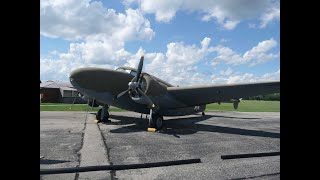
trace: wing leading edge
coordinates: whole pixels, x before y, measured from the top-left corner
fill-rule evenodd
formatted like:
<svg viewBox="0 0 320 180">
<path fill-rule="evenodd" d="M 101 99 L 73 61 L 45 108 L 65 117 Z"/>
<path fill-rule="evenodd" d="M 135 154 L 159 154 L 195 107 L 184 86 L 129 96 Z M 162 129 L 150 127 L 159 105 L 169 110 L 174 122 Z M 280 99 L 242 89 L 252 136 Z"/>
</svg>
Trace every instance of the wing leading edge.
<svg viewBox="0 0 320 180">
<path fill-rule="evenodd" d="M 169 94 L 176 98 L 180 102 L 188 106 L 199 105 L 207 104 L 217 102 L 229 101 L 232 99 L 237 99 L 266 94 L 279 93 L 280 91 L 280 82 L 278 81 L 276 82 L 266 82 L 252 83 L 232 84 L 224 85 L 202 86 L 178 87 L 168 87 L 167 89 Z"/>
</svg>

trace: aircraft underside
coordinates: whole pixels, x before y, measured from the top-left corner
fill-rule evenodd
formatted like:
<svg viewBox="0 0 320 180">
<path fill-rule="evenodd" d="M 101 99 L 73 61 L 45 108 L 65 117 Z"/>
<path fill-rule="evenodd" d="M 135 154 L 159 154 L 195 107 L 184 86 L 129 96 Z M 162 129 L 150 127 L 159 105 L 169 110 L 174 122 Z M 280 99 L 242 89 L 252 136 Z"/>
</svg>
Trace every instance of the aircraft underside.
<svg viewBox="0 0 320 180">
<path fill-rule="evenodd" d="M 92 91 L 83 89 L 81 93 L 85 94 L 90 97 L 95 97 L 95 100 L 103 104 L 116 107 L 118 108 L 127 110 L 144 114 L 148 114 L 150 113 L 150 109 L 145 105 L 137 103 L 131 100 L 132 99 L 128 96 L 124 96 L 123 98 L 114 100 L 114 95 L 110 94 L 112 93 L 104 92 L 99 93 Z M 155 97 L 151 99 L 154 101 L 152 102 L 158 102 L 156 103 L 160 104 L 160 108 L 156 111 L 157 113 L 163 116 L 181 116 L 193 114 L 205 111 L 206 105 L 197 106 L 181 107 L 182 106 L 186 106 L 178 102 L 168 98 L 159 97 Z M 166 108 L 161 108 L 161 104 L 166 104 Z M 168 106 L 169 102 L 172 106 Z M 170 108 L 167 107 L 172 107 Z"/>
</svg>

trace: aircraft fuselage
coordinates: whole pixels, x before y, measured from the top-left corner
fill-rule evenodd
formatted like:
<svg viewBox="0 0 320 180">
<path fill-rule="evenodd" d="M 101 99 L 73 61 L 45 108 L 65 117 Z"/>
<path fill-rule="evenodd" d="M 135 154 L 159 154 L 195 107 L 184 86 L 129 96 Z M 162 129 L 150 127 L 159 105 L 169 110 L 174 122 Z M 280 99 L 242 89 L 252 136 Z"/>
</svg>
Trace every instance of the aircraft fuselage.
<svg viewBox="0 0 320 180">
<path fill-rule="evenodd" d="M 150 109 L 144 104 L 138 103 L 131 98 L 130 94 L 127 94 L 118 99 L 114 98 L 120 93 L 128 89 L 128 83 L 134 78 L 133 71 L 130 73 L 123 71 L 111 70 L 99 68 L 81 68 L 72 72 L 70 76 L 70 81 L 74 87 L 82 94 L 88 97 L 93 98 L 100 103 L 109 105 L 123 109 L 145 114 L 149 114 Z M 205 105 L 193 106 L 188 106 L 171 97 L 167 92 L 167 87 L 173 87 L 169 84 L 160 79 L 146 73 L 143 73 L 143 79 L 146 85 L 144 88 L 145 92 L 158 107 L 157 112 L 163 116 L 179 116 L 192 114 L 205 111 Z"/>
</svg>

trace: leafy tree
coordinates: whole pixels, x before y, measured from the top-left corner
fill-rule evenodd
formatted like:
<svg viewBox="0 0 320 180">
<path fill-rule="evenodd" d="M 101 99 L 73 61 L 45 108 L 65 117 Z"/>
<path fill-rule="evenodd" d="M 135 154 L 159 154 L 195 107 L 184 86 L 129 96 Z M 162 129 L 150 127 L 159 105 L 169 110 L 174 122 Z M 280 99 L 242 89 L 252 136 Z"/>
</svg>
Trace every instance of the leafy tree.
<svg viewBox="0 0 320 180">
<path fill-rule="evenodd" d="M 273 93 L 275 94 L 261 95 L 256 96 L 245 98 L 242 99 L 246 100 L 256 100 L 271 101 L 280 101 L 280 93 Z"/>
</svg>

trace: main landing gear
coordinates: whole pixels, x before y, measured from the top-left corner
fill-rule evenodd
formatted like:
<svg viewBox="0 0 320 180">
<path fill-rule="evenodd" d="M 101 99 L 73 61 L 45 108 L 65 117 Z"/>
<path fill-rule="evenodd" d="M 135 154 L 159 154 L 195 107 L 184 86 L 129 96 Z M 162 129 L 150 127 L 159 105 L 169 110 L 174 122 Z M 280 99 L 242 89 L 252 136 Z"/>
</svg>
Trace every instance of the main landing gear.
<svg viewBox="0 0 320 180">
<path fill-rule="evenodd" d="M 151 114 L 153 115 L 149 116 L 149 125 L 148 123 L 149 128 L 154 128 L 158 130 L 160 130 L 163 126 L 163 118 L 160 114 L 156 113 L 152 114 L 152 110 L 150 114 Z"/>
<path fill-rule="evenodd" d="M 100 109 L 98 111 L 96 115 L 96 120 L 97 118 L 98 122 L 111 122 L 109 119 L 109 111 L 108 113 L 109 106 L 107 105 L 102 105 L 104 106 Z"/>
</svg>

